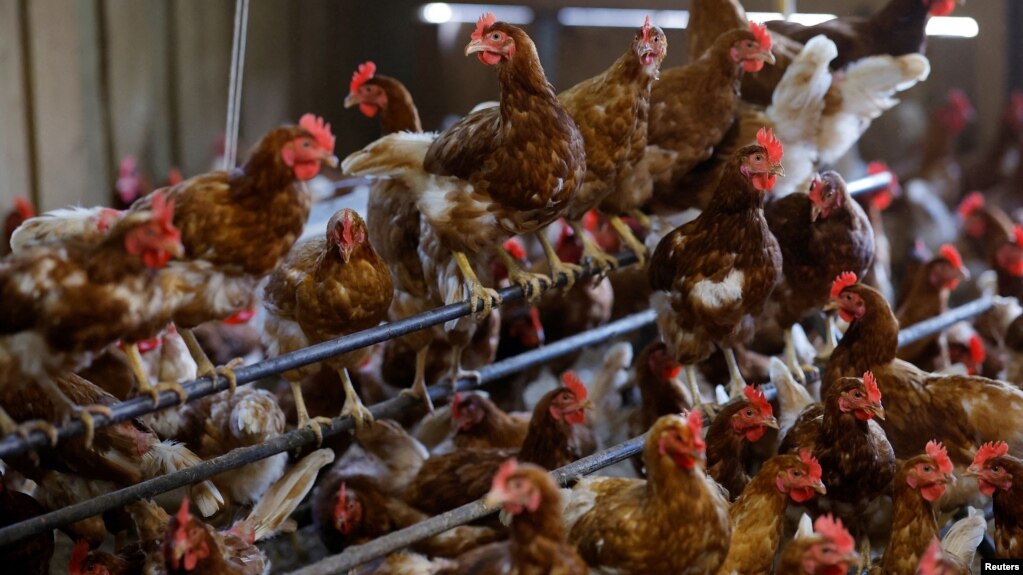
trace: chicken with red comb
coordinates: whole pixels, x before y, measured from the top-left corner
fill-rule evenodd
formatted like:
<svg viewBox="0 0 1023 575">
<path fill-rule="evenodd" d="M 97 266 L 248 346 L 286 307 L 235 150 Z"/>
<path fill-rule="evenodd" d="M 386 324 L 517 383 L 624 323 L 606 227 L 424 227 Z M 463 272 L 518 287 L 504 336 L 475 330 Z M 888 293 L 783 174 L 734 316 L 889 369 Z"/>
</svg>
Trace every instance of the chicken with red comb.
<svg viewBox="0 0 1023 575">
<path fill-rule="evenodd" d="M 748 470 L 754 467 L 754 459 L 751 446 L 763 438 L 769 429 L 778 429 L 778 423 L 773 414 L 773 409 L 761 390 L 747 384 L 743 391 L 743 397 L 734 400 L 722 408 L 713 419 L 706 435 L 707 449 L 707 457 L 706 464 L 709 476 L 728 491 L 729 497 L 733 502 L 742 493 L 750 479 Z"/>
<path fill-rule="evenodd" d="M 800 527 L 792 541 L 783 550 L 775 572 L 779 574 L 792 575 L 834 575 L 847 572 L 851 564 L 859 561 L 860 557 L 854 547 L 854 539 L 844 527 L 841 520 L 834 518 L 829 514 L 821 515 L 811 525 L 809 516 L 804 514 L 800 522 Z"/>
<path fill-rule="evenodd" d="M 957 249 L 949 243 L 940 247 L 938 254 L 917 269 L 910 288 L 904 299 L 903 305 L 895 314 L 901 328 L 906 328 L 946 312 L 949 308 L 948 302 L 951 292 L 957 288 L 961 281 L 969 279 L 970 273 Z M 928 371 L 944 369 L 950 365 L 950 361 L 947 337 L 943 331 L 908 344 L 899 349 L 897 356 Z"/>
<path fill-rule="evenodd" d="M 994 519 L 994 537 L 996 556 L 1003 558 L 1016 558 L 1023 557 L 1023 500 L 1023 461 L 1017 456 L 1009 455 L 1009 445 L 1003 441 L 985 443 L 980 446 L 972 463 L 966 472 L 967 476 L 976 477 L 980 491 L 993 499 Z"/>
<path fill-rule="evenodd" d="M 384 137 L 346 158 L 342 166 L 347 174 L 400 179 L 410 189 L 440 253 L 451 252 L 451 264 L 424 257 L 425 272 L 446 304 L 469 298 L 473 311 L 488 312 L 501 297 L 478 278 L 476 269 L 486 265 L 505 239 L 513 235 L 536 232 L 557 219 L 568 206 L 585 175 L 585 147 L 577 126 L 557 98 L 545 76 L 533 42 L 523 30 L 487 14 L 480 18 L 464 53 L 475 54 L 482 64 L 494 67 L 501 85 L 500 105 L 471 113 L 441 134 L 396 133 Z M 535 289 L 538 278 L 517 267 L 509 257 L 508 266 L 512 281 L 527 288 L 531 297 L 540 295 Z M 554 275 L 564 270 L 549 241 L 544 247 Z"/>
<path fill-rule="evenodd" d="M 30 201 L 23 197 L 19 196 L 14 199 L 14 205 L 4 219 L 4 230 L 3 240 L 0 244 L 0 255 L 5 255 L 11 251 L 11 239 L 16 229 L 27 220 L 35 216 L 35 210 Z"/>
<path fill-rule="evenodd" d="M 746 386 L 731 348 L 752 337 L 753 318 L 760 314 L 781 276 L 782 258 L 778 242 L 768 228 L 762 205 L 776 178 L 783 173 L 780 162 L 783 151 L 781 145 L 769 129 L 758 132 L 756 143 L 741 148 L 731 157 L 715 193 L 715 201 L 694 220 L 671 231 L 661 239 L 651 258 L 648 273 L 653 291 L 652 304 L 658 311 L 658 325 L 661 336 L 678 361 L 686 367 L 688 377 L 695 382 L 694 364 L 709 358 L 717 346 L 723 350 L 729 367 L 731 396 L 738 396 Z"/>
</svg>

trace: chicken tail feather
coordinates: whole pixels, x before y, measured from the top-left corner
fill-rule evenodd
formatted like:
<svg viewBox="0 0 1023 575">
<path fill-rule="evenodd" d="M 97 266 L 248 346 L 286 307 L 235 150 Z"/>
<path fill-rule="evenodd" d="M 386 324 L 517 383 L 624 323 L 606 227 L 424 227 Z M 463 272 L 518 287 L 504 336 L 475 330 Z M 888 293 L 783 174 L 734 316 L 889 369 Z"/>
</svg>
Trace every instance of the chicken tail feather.
<svg viewBox="0 0 1023 575">
<path fill-rule="evenodd" d="M 987 524 L 983 515 L 980 511 L 972 507 L 968 507 L 968 516 L 955 522 L 943 538 L 941 542 L 942 549 L 947 553 L 954 555 L 968 565 L 973 565 L 976 551 L 986 532 Z"/>
<path fill-rule="evenodd" d="M 146 476 L 150 478 L 182 470 L 200 463 L 202 459 L 183 444 L 171 441 L 162 441 L 155 444 L 143 458 L 143 468 Z M 199 510 L 203 517 L 210 517 L 218 511 L 224 503 L 224 498 L 215 485 L 209 480 L 204 480 L 190 487 L 190 498 Z"/>
<path fill-rule="evenodd" d="M 334 461 L 334 453 L 331 449 L 323 448 L 309 454 L 287 471 L 264 495 L 256 504 L 245 521 L 255 534 L 255 540 L 259 541 L 276 535 L 286 523 L 291 514 L 312 488 L 319 471 Z"/>
</svg>

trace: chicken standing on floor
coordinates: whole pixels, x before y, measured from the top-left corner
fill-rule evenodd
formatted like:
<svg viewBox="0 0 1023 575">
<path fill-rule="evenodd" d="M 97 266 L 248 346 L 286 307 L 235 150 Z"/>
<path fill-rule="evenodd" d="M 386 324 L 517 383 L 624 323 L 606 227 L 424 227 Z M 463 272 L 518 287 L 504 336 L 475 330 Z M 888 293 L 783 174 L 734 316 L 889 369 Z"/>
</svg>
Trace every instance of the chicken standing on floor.
<svg viewBox="0 0 1023 575">
<path fill-rule="evenodd" d="M 483 64 L 495 67 L 501 84 L 500 105 L 475 111 L 441 134 L 392 133 L 344 159 L 344 172 L 354 175 L 388 176 L 402 180 L 415 194 L 422 215 L 445 250 L 453 252 L 453 266 L 445 265 L 425 275 L 434 279 L 445 303 L 455 303 L 468 295 L 474 311 L 480 306 L 485 314 L 500 298 L 495 290 L 483 287 L 473 268 L 485 265 L 494 251 L 510 236 L 538 231 L 557 219 L 568 205 L 585 176 L 585 148 L 577 126 L 557 98 L 545 75 L 532 40 L 519 28 L 497 20 L 491 12 L 480 18 L 465 53 L 475 54 Z M 563 267 L 549 242 L 541 235 L 553 276 L 572 273 Z M 511 268 L 511 280 L 521 285 L 536 287 L 537 277 Z"/>
<path fill-rule="evenodd" d="M 355 210 L 346 208 L 334 214 L 328 222 L 325 237 L 309 240 L 296 246 L 272 276 L 264 291 L 264 306 L 266 311 L 265 338 L 269 356 L 276 356 L 375 326 L 385 319 L 393 293 L 391 276 L 386 265 L 369 243 L 365 223 Z M 340 415 L 352 415 L 358 427 L 372 420 L 372 415 L 360 400 L 349 377 L 348 370 L 357 366 L 371 353 L 371 348 L 364 348 L 325 360 L 326 364 L 339 372 L 347 400 Z M 299 427 L 310 427 L 321 441 L 320 424 L 331 425 L 328 418 L 309 418 L 300 387 L 301 380 L 319 369 L 317 363 L 284 373 L 294 394 Z"/>
<path fill-rule="evenodd" d="M 752 318 L 759 314 L 780 278 L 782 267 L 780 246 L 769 230 L 763 209 L 764 196 L 769 193 L 781 171 L 782 146 L 767 129 L 757 133 L 757 143 L 737 150 L 725 170 L 712 203 L 699 217 L 667 234 L 656 247 L 649 266 L 650 283 L 655 292 L 652 303 L 658 311 L 658 325 L 662 338 L 680 363 L 685 366 L 694 399 L 699 397 L 695 379 L 695 364 L 708 358 L 716 345 L 723 348 L 731 377 L 730 395 L 738 395 L 745 386 L 731 347 L 752 336 Z"/>
<path fill-rule="evenodd" d="M 569 530 L 569 540 L 578 545 L 580 554 L 592 568 L 610 572 L 633 574 L 670 573 L 690 575 L 715 573 L 727 555 L 731 531 L 728 515 L 728 503 L 717 486 L 703 471 L 705 444 L 702 437 L 702 414 L 696 410 L 682 415 L 667 415 L 657 421 L 646 438 L 643 453 L 647 476 L 647 480 L 609 477 L 583 477 L 566 496 L 564 520 Z"/>
</svg>

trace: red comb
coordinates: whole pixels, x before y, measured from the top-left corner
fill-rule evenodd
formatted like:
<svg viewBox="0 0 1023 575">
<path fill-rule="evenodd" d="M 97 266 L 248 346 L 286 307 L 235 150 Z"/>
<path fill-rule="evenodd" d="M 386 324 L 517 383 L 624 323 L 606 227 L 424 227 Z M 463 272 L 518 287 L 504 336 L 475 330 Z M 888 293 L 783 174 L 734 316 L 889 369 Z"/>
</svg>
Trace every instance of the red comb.
<svg viewBox="0 0 1023 575">
<path fill-rule="evenodd" d="M 876 381 L 874 374 L 870 371 L 866 371 L 863 375 L 863 381 L 868 393 L 868 399 L 873 403 L 881 403 L 882 396 Z"/>
<path fill-rule="evenodd" d="M 967 95 L 963 90 L 956 88 L 949 89 L 947 96 L 947 104 L 952 108 L 965 117 L 972 117 L 974 113 L 973 107 Z"/>
<path fill-rule="evenodd" d="M 510 477 L 515 471 L 518 465 L 516 458 L 511 458 L 502 463 L 492 481 L 492 487 L 504 490 Z"/>
<path fill-rule="evenodd" d="M 983 341 L 978 334 L 974 334 L 970 337 L 969 344 L 969 349 L 971 358 L 974 363 L 979 364 L 983 363 L 986 358 L 986 349 Z"/>
<path fill-rule="evenodd" d="M 189 500 L 187 497 L 182 499 L 181 505 L 176 515 L 178 521 L 181 526 L 188 522 L 190 516 L 189 511 Z"/>
<path fill-rule="evenodd" d="M 544 333 L 544 328 L 541 319 L 539 309 L 535 307 L 530 307 L 530 316 L 531 324 L 539 340 L 539 343 L 542 344 L 545 338 Z"/>
<path fill-rule="evenodd" d="M 223 320 L 223 323 L 230 325 L 235 325 L 247 323 L 255 314 L 255 309 L 247 309 L 239 311 Z"/>
<path fill-rule="evenodd" d="M 451 405 L 451 413 L 452 417 L 457 419 L 460 415 L 460 409 L 463 398 L 462 393 L 456 393 L 453 398 Z"/>
<path fill-rule="evenodd" d="M 170 168 L 168 172 L 167 179 L 167 185 L 172 186 L 176 185 L 182 182 L 184 178 L 182 173 L 180 169 L 176 166 Z"/>
<path fill-rule="evenodd" d="M 325 122 L 322 118 L 308 112 L 300 118 L 299 126 L 309 132 L 315 139 L 322 149 L 329 152 L 333 152 L 335 143 L 335 138 L 331 131 L 330 124 Z"/>
<path fill-rule="evenodd" d="M 688 412 L 683 412 L 683 416 L 686 418 L 688 427 L 692 437 L 696 440 L 702 441 L 702 437 L 703 417 L 700 411 L 695 409 Z"/>
<path fill-rule="evenodd" d="M 72 551 L 69 564 L 69 575 L 81 575 L 85 560 L 88 554 L 90 549 L 88 541 L 84 539 L 79 539 L 75 544 Z"/>
<path fill-rule="evenodd" d="M 799 453 L 800 460 L 807 466 L 809 475 L 814 479 L 820 480 L 822 476 L 822 469 L 817 459 L 812 455 L 810 451 L 806 449 L 802 449 Z"/>
<path fill-rule="evenodd" d="M 889 186 L 877 193 L 870 196 L 872 203 L 878 208 L 883 211 L 889 207 L 895 195 L 900 188 L 896 175 L 891 171 L 885 162 L 881 161 L 873 161 L 868 164 L 867 169 L 868 175 L 874 175 L 882 173 L 886 173 L 890 175 L 891 180 Z"/>
<path fill-rule="evenodd" d="M 955 267 L 961 271 L 963 268 L 963 263 L 961 255 L 953 245 L 949 244 L 944 244 L 939 249 L 939 255 L 947 260 Z"/>
<path fill-rule="evenodd" d="M 752 385 L 747 384 L 743 390 L 743 392 L 748 401 L 758 409 L 762 414 L 773 415 L 773 408 L 766 398 L 762 391 Z"/>
<path fill-rule="evenodd" d="M 140 353 L 146 353 L 155 349 L 159 348 L 162 342 L 162 337 L 158 335 L 158 336 L 151 338 L 141 340 L 135 343 Z M 119 345 L 123 350 L 123 343 Z"/>
<path fill-rule="evenodd" d="M 1014 227 L 1014 237 L 1016 245 L 1023 246 L 1023 226 L 1016 224 Z"/>
<path fill-rule="evenodd" d="M 783 146 L 780 141 L 776 138 L 771 130 L 763 126 L 756 134 L 756 139 L 758 144 L 766 149 L 769 161 L 773 163 L 779 163 L 783 156 Z"/>
<path fill-rule="evenodd" d="M 521 240 L 515 236 L 505 241 L 503 245 L 504 249 L 517 260 L 522 261 L 526 260 L 526 254 L 524 246 Z"/>
<path fill-rule="evenodd" d="M 967 195 L 960 204 L 957 209 L 958 214 L 962 217 L 965 218 L 969 216 L 976 210 L 984 207 L 985 203 L 985 198 L 983 194 L 977 190 Z"/>
<path fill-rule="evenodd" d="M 168 201 L 164 193 L 158 191 L 152 194 L 153 197 L 151 207 L 153 218 L 167 228 L 173 228 L 173 222 L 174 210 L 173 201 Z"/>
<path fill-rule="evenodd" d="M 772 46 L 772 38 L 765 25 L 756 23 L 751 21 L 749 24 L 749 29 L 755 37 L 763 50 L 770 50 Z"/>
<path fill-rule="evenodd" d="M 642 30 L 642 35 L 645 40 L 649 40 L 650 36 L 651 26 L 650 17 L 651 16 L 647 15 L 641 30 Z"/>
<path fill-rule="evenodd" d="M 483 33 L 496 22 L 496 16 L 491 12 L 487 12 L 480 16 L 477 22 L 475 30 L 471 35 L 471 40 L 478 40 L 482 39 Z"/>
<path fill-rule="evenodd" d="M 834 518 L 829 513 L 818 517 L 814 523 L 814 531 L 831 539 L 834 544 L 841 553 L 847 553 L 854 550 L 855 543 L 853 538 L 849 532 L 845 529 L 840 519 Z"/>
<path fill-rule="evenodd" d="M 584 400 L 588 397 L 588 390 L 574 371 L 569 370 L 564 373 L 563 374 L 561 379 L 565 386 L 569 388 L 579 401 Z"/>
<path fill-rule="evenodd" d="M 973 466 L 983 467 L 987 460 L 992 458 L 1005 456 L 1008 452 L 1009 448 L 1008 444 L 1004 441 L 990 442 L 984 443 L 978 451 L 972 463 Z"/>
<path fill-rule="evenodd" d="M 31 203 L 25 197 L 14 197 L 14 202 L 15 208 L 19 213 L 23 220 L 26 220 L 35 216 L 35 210 Z"/>
<path fill-rule="evenodd" d="M 830 294 L 832 298 L 836 298 L 845 288 L 856 284 L 858 280 L 856 274 L 850 270 L 842 273 L 833 281 Z"/>
<path fill-rule="evenodd" d="M 335 504 L 334 513 L 335 518 L 345 517 L 347 513 L 347 491 L 346 482 L 342 481 L 338 489 L 337 500 Z"/>
<path fill-rule="evenodd" d="M 945 447 L 940 441 L 933 440 L 928 442 L 925 448 L 926 453 L 934 459 L 940 470 L 944 473 L 951 473 L 953 469 L 953 465 L 948 455 Z"/>
<path fill-rule="evenodd" d="M 584 229 L 595 234 L 597 231 L 599 223 L 599 215 L 596 210 L 590 210 L 584 214 L 582 221 Z"/>
<path fill-rule="evenodd" d="M 132 175 L 136 168 L 137 164 L 136 158 L 132 155 L 125 155 L 122 159 L 119 165 L 119 175 L 123 177 Z"/>
<path fill-rule="evenodd" d="M 375 63 L 371 61 L 366 61 L 366 62 L 358 65 L 357 70 L 353 74 L 350 86 L 350 93 L 355 93 L 365 82 L 374 77 L 376 69 Z"/>
</svg>

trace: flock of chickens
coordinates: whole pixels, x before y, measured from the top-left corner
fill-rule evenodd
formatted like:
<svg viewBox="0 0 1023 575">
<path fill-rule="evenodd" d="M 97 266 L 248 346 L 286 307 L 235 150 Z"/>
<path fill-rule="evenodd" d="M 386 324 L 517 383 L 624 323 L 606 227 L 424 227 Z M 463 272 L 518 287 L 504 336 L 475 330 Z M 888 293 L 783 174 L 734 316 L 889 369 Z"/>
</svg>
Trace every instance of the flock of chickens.
<svg viewBox="0 0 1023 575">
<path fill-rule="evenodd" d="M 646 573 L 832 575 L 852 570 L 895 575 L 971 573 L 980 541 L 990 531 L 998 558 L 1023 555 L 1023 393 L 1023 237 L 1018 190 L 1023 183 L 1023 96 L 1014 95 L 991 153 L 960 170 L 953 151 L 973 109 L 959 92 L 935 113 L 920 164 L 881 191 L 853 198 L 839 173 L 817 169 L 838 162 L 895 97 L 930 73 L 922 51 L 927 18 L 952 12 L 953 0 L 894 0 L 873 16 L 840 18 L 810 28 L 786 22 L 751 23 L 735 0 L 694 0 L 688 32 L 690 64 L 661 71 L 669 40 L 648 18 L 608 70 L 559 94 L 548 84 L 532 41 L 523 30 L 484 14 L 464 51 L 497 72 L 501 96 L 439 133 L 423 132 L 410 92 L 367 61 L 356 69 L 344 104 L 380 121 L 383 136 L 339 163 L 344 173 L 372 180 L 367 211 L 339 210 L 319 237 L 298 242 L 313 204 L 306 182 L 338 163 L 331 126 L 312 114 L 265 134 L 239 169 L 206 173 L 139 195 L 134 163 L 123 164 L 113 207 L 69 208 L 37 216 L 21 201 L 5 222 L 11 253 L 0 259 L 0 425 L 5 433 L 49 433 L 53 448 L 3 460 L 0 524 L 8 525 L 280 436 L 291 422 L 316 434 L 320 449 L 272 456 L 190 486 L 60 528 L 76 544 L 59 566 L 52 532 L 0 548 L 11 572 L 110 575 L 137 573 L 253 574 L 270 572 L 269 559 L 256 543 L 298 526 L 289 518 L 308 493 L 315 533 L 331 554 L 479 499 L 503 513 L 417 541 L 408 549 L 359 568 L 364 573 Z M 457 393 L 446 406 L 432 406 L 426 383 L 480 377 L 475 369 L 653 306 L 660 338 L 619 342 L 504 379 L 488 393 Z M 245 358 L 273 357 L 468 298 L 474 314 L 284 373 L 280 385 L 236 386 L 233 369 Z M 546 472 L 645 432 L 643 452 L 631 462 L 561 489 Z M 900 348 L 899 330 L 947 311 L 951 297 L 994 296 L 992 312 Z M 121 400 L 165 392 L 181 395 L 183 405 L 101 428 L 92 419 Z M 422 402 L 400 420 L 378 420 L 363 406 L 401 393 Z M 203 376 L 226 377 L 231 390 L 187 403 L 181 383 Z M 52 422 L 80 417 L 88 433 L 58 443 Z M 338 412 L 355 419 L 355 434 L 324 438 L 322 430 Z M 503 305 L 495 287 L 521 285 L 527 298 Z M 641 264 L 621 267 L 617 254 L 627 247 Z M 776 393 L 770 400 L 757 385 L 771 381 Z"/>
</svg>

